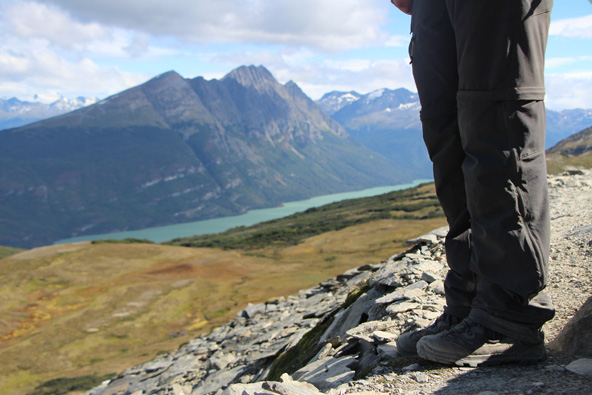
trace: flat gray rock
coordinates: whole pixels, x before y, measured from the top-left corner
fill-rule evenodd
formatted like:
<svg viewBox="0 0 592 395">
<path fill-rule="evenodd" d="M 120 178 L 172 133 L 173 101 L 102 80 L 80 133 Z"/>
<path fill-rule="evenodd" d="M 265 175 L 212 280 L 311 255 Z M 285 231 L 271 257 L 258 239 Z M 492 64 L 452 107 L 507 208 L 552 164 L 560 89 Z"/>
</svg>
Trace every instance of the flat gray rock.
<svg viewBox="0 0 592 395">
<path fill-rule="evenodd" d="M 359 325 L 354 328 L 347 330 L 346 333 L 348 336 L 367 341 L 367 342 L 371 343 L 374 341 L 376 332 L 382 332 L 388 335 L 387 330 L 396 326 L 397 326 L 397 323 L 393 321 L 369 321 L 371 322 L 366 322 Z"/>
<path fill-rule="evenodd" d="M 422 287 L 414 287 L 410 286 L 403 288 L 399 288 L 395 291 L 382 297 L 377 299 L 375 303 L 384 304 L 388 304 L 396 301 L 405 300 L 416 298 L 425 295 L 425 292 Z M 418 283 L 412 284 L 414 285 Z"/>
<path fill-rule="evenodd" d="M 243 317 L 248 318 L 252 318 L 256 316 L 257 314 L 261 314 L 265 312 L 266 308 L 265 304 L 253 304 L 249 303 L 245 309 L 240 313 Z"/>
<path fill-rule="evenodd" d="M 326 391 L 336 387 L 353 379 L 355 372 L 347 366 L 356 362 L 356 356 L 347 356 L 340 358 L 325 358 L 308 365 L 297 371 L 292 376 L 298 380 L 310 383 L 322 391 Z"/>
<path fill-rule="evenodd" d="M 592 376 L 592 359 L 583 358 L 572 362 L 566 366 L 567 370 L 580 375 Z"/>
<path fill-rule="evenodd" d="M 193 389 L 192 395 L 205 395 L 219 390 L 227 387 L 245 370 L 245 366 L 240 366 L 233 369 L 222 371 L 218 371 L 210 375 L 204 380 L 203 380 L 201 385 Z"/>
<path fill-rule="evenodd" d="M 403 285 L 403 284 L 399 275 L 405 270 L 407 269 L 410 263 L 408 260 L 403 260 L 390 263 L 386 264 L 381 268 L 372 276 L 371 281 L 371 285 L 379 284 L 391 287 L 399 287 Z"/>
<path fill-rule="evenodd" d="M 387 313 L 395 315 L 396 314 L 413 310 L 417 309 L 421 307 L 421 304 L 414 302 L 408 302 L 404 301 L 402 302 L 394 303 L 390 305 L 386 308 Z"/>
</svg>

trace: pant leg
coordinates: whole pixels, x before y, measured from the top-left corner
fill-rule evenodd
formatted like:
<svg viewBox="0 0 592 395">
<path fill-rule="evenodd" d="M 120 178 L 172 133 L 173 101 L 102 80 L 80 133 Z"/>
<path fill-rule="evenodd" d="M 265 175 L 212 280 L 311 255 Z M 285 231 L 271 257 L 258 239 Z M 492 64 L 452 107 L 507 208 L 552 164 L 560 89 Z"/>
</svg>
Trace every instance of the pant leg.
<svg viewBox="0 0 592 395">
<path fill-rule="evenodd" d="M 544 126 L 545 122 L 544 105 L 542 101 L 459 102 L 459 120 L 464 149 L 467 155 L 462 167 L 465 176 L 468 207 L 471 216 L 472 252 L 470 267 L 477 277 L 477 288 L 470 315 L 484 325 L 499 332 L 515 337 L 524 337 L 525 342 L 536 337 L 538 329 L 553 316 L 553 309 L 549 301 L 541 292 L 546 285 L 548 274 L 549 225 L 546 170 L 544 151 Z"/>
<path fill-rule="evenodd" d="M 499 332 L 528 341 L 536 339 L 538 330 L 544 322 L 553 317 L 554 311 L 547 297 L 541 293 L 547 282 L 549 238 L 549 222 L 544 148 L 545 124 L 543 67 L 551 0 L 446 0 L 455 35 L 459 78 L 459 89 L 457 97 L 459 126 L 463 149 L 466 155 L 463 166 L 467 204 L 471 219 L 472 249 L 470 267 L 477 277 L 476 294 L 470 315 L 484 325 Z"/>
<path fill-rule="evenodd" d="M 460 141 L 457 118 L 456 114 L 422 119 L 424 139 L 433 164 L 435 185 L 437 194 L 446 216 L 449 227 L 449 231 L 446 237 L 445 246 L 449 269 L 444 282 L 447 305 L 446 312 L 451 315 L 462 318 L 467 317 L 471 310 L 476 291 L 475 274 L 470 268 L 471 252 L 471 221 L 466 202 L 465 193 L 465 184 L 462 167 L 465 157 Z"/>
<path fill-rule="evenodd" d="M 462 318 L 469 315 L 475 294 L 475 275 L 469 268 L 471 254 L 470 241 L 470 220 L 465 197 L 465 184 L 462 167 L 465 157 L 461 141 L 457 118 L 457 104 L 456 99 L 458 84 L 456 53 L 456 46 L 453 32 L 444 1 L 424 0 L 415 0 L 413 6 L 412 27 L 413 35 L 410 51 L 414 75 L 422 107 L 421 116 L 424 140 L 433 164 L 434 177 L 437 194 L 446 216 L 450 229 L 445 242 L 446 254 L 450 269 L 445 280 L 445 287 L 447 304 L 446 313 Z"/>
</svg>

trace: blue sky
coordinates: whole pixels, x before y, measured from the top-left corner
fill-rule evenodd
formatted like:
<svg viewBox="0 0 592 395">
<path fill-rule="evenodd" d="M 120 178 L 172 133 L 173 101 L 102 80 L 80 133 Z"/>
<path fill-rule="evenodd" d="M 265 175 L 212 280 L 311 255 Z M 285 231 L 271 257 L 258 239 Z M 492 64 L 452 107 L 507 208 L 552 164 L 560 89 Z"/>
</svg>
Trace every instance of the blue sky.
<svg viewBox="0 0 592 395">
<path fill-rule="evenodd" d="M 267 67 L 282 84 L 293 79 L 313 100 L 332 90 L 355 90 L 363 94 L 383 87 L 415 89 L 407 54 L 410 17 L 401 13 L 386 0 L 178 0 L 0 0 L 0 98 L 16 97 L 22 100 L 53 101 L 60 97 L 88 96 L 102 98 L 136 85 L 166 71 L 175 70 L 187 78 L 202 76 L 208 79 L 219 78 L 238 66 L 255 64 Z M 592 108 L 592 3 L 588 0 L 557 0 L 553 9 L 546 64 L 547 106 L 554 110 L 573 108 Z"/>
</svg>

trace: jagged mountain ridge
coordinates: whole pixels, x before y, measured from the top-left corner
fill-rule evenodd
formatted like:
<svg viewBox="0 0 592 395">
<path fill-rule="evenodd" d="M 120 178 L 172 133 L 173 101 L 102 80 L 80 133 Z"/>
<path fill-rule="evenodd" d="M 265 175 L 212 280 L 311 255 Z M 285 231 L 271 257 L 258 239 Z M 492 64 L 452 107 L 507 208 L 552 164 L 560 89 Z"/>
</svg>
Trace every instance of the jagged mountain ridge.
<svg viewBox="0 0 592 395">
<path fill-rule="evenodd" d="M 325 113 L 292 82 L 281 85 L 264 67 L 242 66 L 220 80 L 186 79 L 173 71 L 165 73 L 143 84 L 110 97 L 94 105 L 30 125 L 0 132 L 0 244 L 23 247 L 47 244 L 66 237 L 148 227 L 235 214 L 254 208 L 267 207 L 312 196 L 409 181 L 410 177 L 351 138 L 341 126 Z"/>
</svg>

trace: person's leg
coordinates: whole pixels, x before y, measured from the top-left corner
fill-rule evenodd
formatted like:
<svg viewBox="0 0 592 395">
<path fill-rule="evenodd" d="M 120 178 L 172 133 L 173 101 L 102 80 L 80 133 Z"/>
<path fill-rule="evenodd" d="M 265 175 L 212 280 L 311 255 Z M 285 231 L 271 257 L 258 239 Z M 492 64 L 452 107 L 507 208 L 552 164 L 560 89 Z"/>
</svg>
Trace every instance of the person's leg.
<svg viewBox="0 0 592 395">
<path fill-rule="evenodd" d="M 552 0 L 501 0 L 494 2 L 483 0 L 447 0 L 456 36 L 459 70 L 458 114 L 463 149 L 467 156 L 463 164 L 468 206 L 471 218 L 472 246 L 471 270 L 477 274 L 477 292 L 471 314 L 475 320 L 505 335 L 516 337 L 534 337 L 536 329 L 553 316 L 553 311 L 545 297 L 535 298 L 546 285 L 549 242 L 549 224 L 545 156 L 545 123 L 543 66 Z"/>
<path fill-rule="evenodd" d="M 540 292 L 547 283 L 547 274 L 549 239 L 549 225 L 546 170 L 544 151 L 545 115 L 543 101 L 503 101 L 499 102 L 459 102 L 460 121 L 464 145 L 467 156 L 463 168 L 467 183 L 468 204 L 472 219 L 473 253 L 471 268 L 477 275 L 477 293 L 472 306 L 471 315 L 477 322 L 500 333 L 527 341 L 537 341 L 539 328 L 554 315 L 549 301 Z"/>
<path fill-rule="evenodd" d="M 475 292 L 475 283 L 474 274 L 469 270 L 470 253 L 470 220 L 466 204 L 463 173 L 461 168 L 465 155 L 462 148 L 458 125 L 456 99 L 458 80 L 454 35 L 445 5 L 444 0 L 414 0 L 413 5 L 412 28 L 413 36 L 410 48 L 414 75 L 422 107 L 421 114 L 424 141 L 433 164 L 436 191 L 450 227 L 445 243 L 446 255 L 450 269 L 445 280 L 445 291 L 447 306 L 444 314 L 428 327 L 402 334 L 397 341 L 398 352 L 404 355 L 416 355 L 416 344 L 422 337 L 446 331 L 469 315 Z"/>
<path fill-rule="evenodd" d="M 544 106 L 543 61 L 552 2 L 547 0 L 501 0 L 494 2 L 483 0 L 446 0 L 456 37 L 459 75 L 458 116 L 461 140 L 466 157 L 463 164 L 467 205 L 471 220 L 472 252 L 470 267 L 477 277 L 476 293 L 469 319 L 448 332 L 423 338 L 417 345 L 419 356 L 444 363 L 467 363 L 474 365 L 493 359 L 497 362 L 540 359 L 545 350 L 539 330 L 543 323 L 553 317 L 554 311 L 549 301 L 541 292 L 547 281 L 549 231 L 544 150 L 545 119 Z"/>
<path fill-rule="evenodd" d="M 445 280 L 447 307 L 447 314 L 462 318 L 468 316 L 475 293 L 475 278 L 469 267 L 471 254 L 470 239 L 470 220 L 465 197 L 465 183 L 462 167 L 465 157 L 461 141 L 457 117 L 457 91 L 458 85 L 457 62 L 454 32 L 448 14 L 444 0 L 415 0 L 413 4 L 412 25 L 413 34 L 412 43 L 412 62 L 413 72 L 422 108 L 421 117 L 424 139 L 433 167 L 436 191 L 450 228 L 445 242 L 448 264 L 450 269 Z"/>
</svg>

